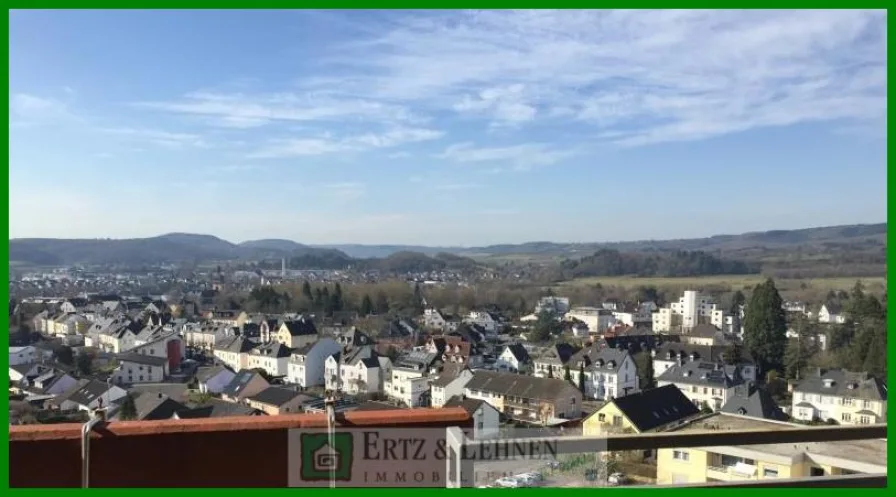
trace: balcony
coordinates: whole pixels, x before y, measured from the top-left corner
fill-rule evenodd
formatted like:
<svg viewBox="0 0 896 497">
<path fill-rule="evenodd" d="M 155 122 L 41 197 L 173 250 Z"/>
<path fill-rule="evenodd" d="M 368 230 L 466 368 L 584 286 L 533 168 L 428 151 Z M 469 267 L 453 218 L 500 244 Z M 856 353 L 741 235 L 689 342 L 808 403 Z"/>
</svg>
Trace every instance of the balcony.
<svg viewBox="0 0 896 497">
<path fill-rule="evenodd" d="M 247 417 L 139 422 L 99 423 L 90 436 L 88 477 L 89 487 L 269 488 L 293 486 L 294 466 L 276 461 L 291 461 L 289 432 L 296 429 L 319 430 L 327 426 L 323 413 L 264 417 Z M 462 408 L 428 409 L 361 411 L 338 414 L 336 430 L 359 429 L 376 432 L 399 428 L 401 432 L 412 433 L 418 428 L 447 442 L 447 457 L 413 462 L 422 471 L 441 474 L 439 481 L 419 485 L 408 479 L 404 486 L 446 486 L 454 488 L 474 485 L 467 477 L 483 459 L 471 460 L 469 454 L 486 453 L 490 443 L 530 450 L 540 442 L 553 443 L 560 454 L 640 451 L 667 448 L 688 448 L 866 440 L 886 438 L 886 425 L 796 428 L 774 431 L 745 430 L 608 435 L 593 437 L 578 436 L 475 441 L 467 438 L 463 431 L 473 427 L 471 416 Z M 81 423 L 50 425 L 10 426 L 9 431 L 9 487 L 82 487 Z M 723 482 L 694 484 L 682 486 L 829 487 L 886 487 L 886 474 L 837 475 L 795 479 L 751 480 L 736 479 L 727 468 L 713 467 L 706 475 Z M 275 461 L 262 471 L 246 466 L 245 461 Z M 386 464 L 390 469 L 407 466 L 411 461 L 397 461 Z M 46 461 L 54 461 L 53 471 L 46 471 Z M 340 483 L 340 487 L 368 485 Z M 717 471 L 719 478 L 710 476 L 710 471 Z"/>
</svg>

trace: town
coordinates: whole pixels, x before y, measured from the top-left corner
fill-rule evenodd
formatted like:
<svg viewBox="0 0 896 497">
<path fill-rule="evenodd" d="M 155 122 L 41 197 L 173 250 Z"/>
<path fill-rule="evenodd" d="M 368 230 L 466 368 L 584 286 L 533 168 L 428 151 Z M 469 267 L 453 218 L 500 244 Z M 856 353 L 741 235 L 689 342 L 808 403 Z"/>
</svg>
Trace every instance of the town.
<svg viewBox="0 0 896 497">
<path fill-rule="evenodd" d="M 222 286 L 172 295 L 85 293 L 71 297 L 29 297 L 10 301 L 10 320 L 20 327 L 10 337 L 10 424 L 84 423 L 99 409 L 112 422 L 322 413 L 328 398 L 336 395 L 336 412 L 463 407 L 477 423 L 470 435 L 473 440 L 497 439 L 526 430 L 558 436 L 683 431 L 726 426 L 774 430 L 791 425 L 870 425 L 886 422 L 886 301 L 864 291 L 861 283 L 824 304 L 783 301 L 771 279 L 751 290 L 749 299 L 738 290 L 723 307 L 712 294 L 688 289 L 671 302 L 609 300 L 579 306 L 549 290 L 527 309 L 512 313 L 485 305 L 455 314 L 431 306 L 419 282 L 404 282 L 413 303 L 396 312 L 364 295 L 357 306 L 349 305 L 341 284 L 303 282 L 297 303 L 279 285 L 259 284 L 239 306 Z M 780 456 L 775 450 L 748 459 L 731 453 L 665 450 L 620 454 L 601 464 L 600 480 L 614 485 L 714 481 L 719 471 L 731 478 L 754 476 L 761 467 L 765 478 L 802 471 L 798 466 L 769 468 Z M 581 486 L 598 478 L 585 462 L 558 457 L 509 474 L 490 472 L 480 486 L 524 486 L 550 480 L 552 485 Z M 886 442 L 860 450 L 861 461 L 838 460 L 831 472 L 884 470 Z M 696 457 L 708 458 L 704 472 L 682 476 L 681 461 Z M 799 456 L 811 458 L 815 451 L 829 458 L 849 442 L 830 442 Z M 262 313 L 256 309 L 281 305 L 280 298 L 304 312 Z"/>
</svg>

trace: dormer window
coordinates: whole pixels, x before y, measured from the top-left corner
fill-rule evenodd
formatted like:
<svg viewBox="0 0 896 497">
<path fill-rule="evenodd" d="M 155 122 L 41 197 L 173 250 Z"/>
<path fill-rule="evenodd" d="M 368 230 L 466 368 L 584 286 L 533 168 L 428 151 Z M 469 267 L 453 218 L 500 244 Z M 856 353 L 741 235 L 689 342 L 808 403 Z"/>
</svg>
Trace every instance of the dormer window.
<svg viewBox="0 0 896 497">
<path fill-rule="evenodd" d="M 832 388 L 834 384 L 834 380 L 832 379 L 824 379 L 823 382 L 825 388 Z"/>
</svg>

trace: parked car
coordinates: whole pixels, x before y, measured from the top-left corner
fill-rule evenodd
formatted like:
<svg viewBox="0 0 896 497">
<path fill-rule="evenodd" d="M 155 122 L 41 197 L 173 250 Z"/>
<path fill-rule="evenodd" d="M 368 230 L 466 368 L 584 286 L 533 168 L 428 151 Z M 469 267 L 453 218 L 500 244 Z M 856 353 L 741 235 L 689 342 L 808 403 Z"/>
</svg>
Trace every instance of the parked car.
<svg viewBox="0 0 896 497">
<path fill-rule="evenodd" d="M 620 472 L 610 474 L 607 481 L 611 485 L 623 485 L 627 483 L 628 479 L 625 474 Z"/>
<path fill-rule="evenodd" d="M 530 473 L 526 473 L 514 476 L 515 478 L 521 481 L 527 485 L 525 486 L 531 486 L 541 482 L 545 479 L 542 474 L 535 472 Z"/>
<path fill-rule="evenodd" d="M 499 487 L 510 488 L 518 488 L 524 486 L 522 482 L 517 479 L 513 477 L 503 477 L 495 481 L 495 485 Z"/>
</svg>

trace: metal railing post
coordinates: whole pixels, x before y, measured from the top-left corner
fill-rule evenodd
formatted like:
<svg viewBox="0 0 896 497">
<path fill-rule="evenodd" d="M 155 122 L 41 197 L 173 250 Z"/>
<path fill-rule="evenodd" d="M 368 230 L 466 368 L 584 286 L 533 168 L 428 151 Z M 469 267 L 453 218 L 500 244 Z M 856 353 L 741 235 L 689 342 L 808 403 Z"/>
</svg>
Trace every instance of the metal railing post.
<svg viewBox="0 0 896 497">
<path fill-rule="evenodd" d="M 98 409 L 94 411 L 93 416 L 90 420 L 82 425 L 81 434 L 82 475 L 82 488 L 89 488 L 89 466 L 90 434 L 96 425 L 105 421 L 106 417 L 106 413 L 104 409 Z"/>
</svg>

